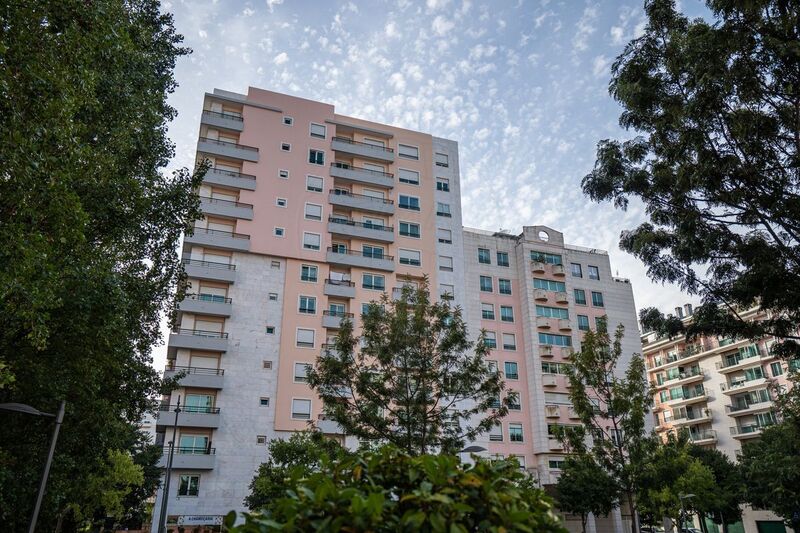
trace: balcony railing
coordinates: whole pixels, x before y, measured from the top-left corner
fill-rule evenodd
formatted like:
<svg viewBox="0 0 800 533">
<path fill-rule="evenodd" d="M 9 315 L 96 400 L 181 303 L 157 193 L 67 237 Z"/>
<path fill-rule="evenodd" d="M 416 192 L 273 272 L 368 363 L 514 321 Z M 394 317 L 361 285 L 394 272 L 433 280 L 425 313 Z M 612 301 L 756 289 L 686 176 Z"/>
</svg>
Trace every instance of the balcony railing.
<svg viewBox="0 0 800 533">
<path fill-rule="evenodd" d="M 380 225 L 368 222 L 366 223 L 362 222 L 358 222 L 353 220 L 341 217 L 329 216 L 328 222 L 346 225 L 350 226 L 383 231 L 389 232 L 393 232 L 393 226 L 388 226 Z"/>
<path fill-rule="evenodd" d="M 200 293 L 202 294 L 186 294 L 185 299 L 190 300 L 203 301 L 208 302 L 219 303 L 232 304 L 232 298 L 217 295 Z"/>
<path fill-rule="evenodd" d="M 220 408 L 201 406 L 193 406 L 181 405 L 180 409 L 182 412 L 191 413 L 214 414 L 220 414 Z M 177 404 L 161 403 L 159 407 L 159 411 L 164 412 L 169 412 L 173 411 L 177 408 Z"/>
<path fill-rule="evenodd" d="M 213 268 L 223 270 L 236 270 L 236 265 L 227 263 L 212 262 L 208 261 L 192 259 L 183 259 L 181 264 L 188 266 L 193 266 L 209 268 Z"/>
<path fill-rule="evenodd" d="M 220 112 L 208 110 L 204 110 L 202 115 L 211 116 L 232 120 L 243 121 L 242 115 L 238 113 L 224 112 Z"/>
<path fill-rule="evenodd" d="M 206 455 L 215 455 L 215 448 L 203 447 L 195 447 L 179 446 L 174 449 L 174 453 L 179 454 Z M 169 446 L 164 445 L 163 449 L 164 453 L 169 453 Z"/>
<path fill-rule="evenodd" d="M 340 286 L 354 287 L 355 283 L 349 280 L 337 280 L 328 278 L 324 280 L 326 284 Z"/>
<path fill-rule="evenodd" d="M 194 329 L 188 328 L 177 328 L 173 330 L 173 333 L 181 335 L 187 335 L 213 338 L 228 339 L 228 333 Z"/>
<path fill-rule="evenodd" d="M 342 312 L 330 310 L 323 310 L 323 315 L 326 316 L 336 317 L 343 318 L 348 318 L 352 319 L 354 316 L 354 314 L 349 312 Z"/>
<path fill-rule="evenodd" d="M 762 400 L 750 402 L 745 402 L 740 404 L 736 404 L 726 405 L 725 408 L 728 413 L 734 413 L 750 409 L 767 408 L 773 406 L 773 402 L 770 398 L 769 400 Z"/>
<path fill-rule="evenodd" d="M 241 145 L 237 143 L 228 141 L 222 141 L 218 139 L 214 139 L 205 137 L 200 137 L 199 140 L 205 142 L 222 146 L 239 149 L 247 151 L 258 152 L 258 148 L 245 145 Z"/>
<path fill-rule="evenodd" d="M 752 385 L 757 382 L 760 383 L 764 381 L 770 382 L 772 380 L 766 375 L 761 374 L 761 376 L 746 378 L 742 380 L 733 381 L 729 383 L 724 383 L 720 384 L 720 389 L 723 391 L 729 391 L 737 389 L 746 387 Z"/>
<path fill-rule="evenodd" d="M 394 260 L 393 256 L 387 255 L 379 255 L 375 253 L 369 253 L 347 250 L 342 250 L 337 248 L 329 247 L 327 249 L 328 253 L 329 252 L 338 254 L 362 257 L 374 259 L 381 259 L 390 261 Z"/>
<path fill-rule="evenodd" d="M 343 196 L 366 200 L 384 204 L 388 205 L 392 205 L 394 204 L 393 200 L 389 199 L 380 198 L 372 196 L 353 193 L 339 189 L 330 189 L 329 193 L 336 196 Z"/>
<path fill-rule="evenodd" d="M 735 436 L 740 435 L 744 435 L 757 433 L 774 424 L 770 423 L 764 424 L 754 424 L 743 426 L 738 426 L 730 427 L 730 431 L 731 435 Z"/>
<path fill-rule="evenodd" d="M 221 199 L 212 197 L 208 197 L 200 196 L 199 198 L 203 201 L 213 204 L 224 205 L 224 206 L 246 208 L 252 209 L 254 205 L 236 201 Z"/>
<path fill-rule="evenodd" d="M 186 372 L 186 374 L 209 375 L 224 375 L 224 369 L 220 369 L 197 367 L 187 366 L 171 365 L 166 367 L 166 371 Z"/>
<path fill-rule="evenodd" d="M 199 228 L 195 227 L 193 230 L 193 234 L 202 234 L 213 235 L 232 238 L 237 239 L 250 240 L 250 236 L 248 235 L 232 232 L 223 230 L 219 230 L 204 228 Z"/>
<path fill-rule="evenodd" d="M 394 153 L 394 149 L 390 148 L 376 145 L 357 141 L 344 137 L 334 136 L 332 140 L 349 144 L 357 146 L 362 146 L 377 150 L 382 150 L 388 153 Z"/>
<path fill-rule="evenodd" d="M 696 442 L 701 441 L 712 439 L 716 440 L 716 430 L 705 430 L 692 433 L 690 431 L 689 437 L 692 442 Z"/>
<path fill-rule="evenodd" d="M 246 179 L 256 181 L 256 175 L 245 174 L 237 171 L 231 171 L 213 167 L 208 169 L 208 172 L 210 172 L 235 178 Z"/>
<path fill-rule="evenodd" d="M 353 170 L 364 173 L 372 175 L 376 177 L 380 177 L 384 178 L 393 179 L 394 175 L 390 173 L 359 167 L 354 166 L 347 163 L 335 162 L 331 163 L 331 167 L 339 168 L 349 170 Z"/>
</svg>

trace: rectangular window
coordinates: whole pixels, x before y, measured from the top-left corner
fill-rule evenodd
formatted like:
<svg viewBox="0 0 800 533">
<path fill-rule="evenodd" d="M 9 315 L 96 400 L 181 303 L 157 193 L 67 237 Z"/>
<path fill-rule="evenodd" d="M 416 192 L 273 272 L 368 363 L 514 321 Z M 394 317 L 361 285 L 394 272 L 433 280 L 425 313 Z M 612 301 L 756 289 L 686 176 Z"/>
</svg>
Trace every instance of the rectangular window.
<svg viewBox="0 0 800 533">
<path fill-rule="evenodd" d="M 256 442 L 257 445 L 266 445 L 268 440 L 266 435 L 257 435 Z"/>
<path fill-rule="evenodd" d="M 499 422 L 498 425 L 494 426 L 489 432 L 489 442 L 503 442 L 503 435 L 502 426 Z"/>
<path fill-rule="evenodd" d="M 574 289 L 574 299 L 576 304 L 581 305 L 586 305 L 587 303 L 585 291 L 581 289 Z"/>
<path fill-rule="evenodd" d="M 319 234 L 304 232 L 303 237 L 303 248 L 311 250 L 320 250 L 321 244 L 321 237 Z"/>
<path fill-rule="evenodd" d="M 445 256 L 439 256 L 438 261 L 439 270 L 442 271 L 453 272 L 453 258 Z"/>
<path fill-rule="evenodd" d="M 306 187 L 308 191 L 315 192 L 323 192 L 323 178 L 318 177 L 314 176 L 307 176 L 306 183 Z"/>
<path fill-rule="evenodd" d="M 563 469 L 565 461 L 563 460 L 552 460 L 552 459 L 547 462 L 550 469 Z"/>
<path fill-rule="evenodd" d="M 511 285 L 511 281 L 509 280 L 500 278 L 498 281 L 499 293 L 501 294 L 508 295 L 512 294 Z"/>
<path fill-rule="evenodd" d="M 452 244 L 452 231 L 448 229 L 437 228 L 437 234 L 438 242 L 448 244 Z"/>
<path fill-rule="evenodd" d="M 595 307 L 604 307 L 604 305 L 603 296 L 601 292 L 598 292 L 592 291 L 591 296 L 592 294 L 592 305 Z"/>
<path fill-rule="evenodd" d="M 405 195 L 399 195 L 399 199 L 398 204 L 399 208 L 417 211 L 420 211 L 420 199 L 417 197 Z"/>
<path fill-rule="evenodd" d="M 774 378 L 783 374 L 783 370 L 782 365 L 780 362 L 775 362 L 770 365 L 771 374 Z"/>
<path fill-rule="evenodd" d="M 595 317 L 595 328 L 597 332 L 601 332 L 603 333 L 607 332 L 607 318 L 604 316 L 600 317 Z"/>
<path fill-rule="evenodd" d="M 309 420 L 311 417 L 311 400 L 305 399 L 292 399 L 292 419 Z"/>
<path fill-rule="evenodd" d="M 560 282 L 544 279 L 538 278 L 534 278 L 534 288 L 539 289 L 556 292 L 566 292 L 566 287 L 564 282 Z"/>
<path fill-rule="evenodd" d="M 289 143 L 281 143 L 281 150 L 286 152 L 290 152 L 291 150 L 291 144 Z"/>
<path fill-rule="evenodd" d="M 285 228 L 281 227 L 275 227 L 273 230 L 274 235 L 277 237 L 284 237 L 285 235 Z"/>
<path fill-rule="evenodd" d="M 444 178 L 437 178 L 436 181 L 436 189 L 440 191 L 447 192 L 451 191 L 450 190 L 449 180 Z"/>
<path fill-rule="evenodd" d="M 509 256 L 507 252 L 502 252 L 498 251 L 496 255 L 497 255 L 497 265 L 500 266 L 505 267 L 509 267 L 510 265 L 509 260 Z"/>
<path fill-rule="evenodd" d="M 490 250 L 482 248 L 478 248 L 478 262 L 482 264 L 491 264 L 491 255 Z"/>
<path fill-rule="evenodd" d="M 493 292 L 492 283 L 492 278 L 489 276 L 484 276 L 480 275 L 480 290 L 484 292 Z"/>
<path fill-rule="evenodd" d="M 481 303 L 481 307 L 482 319 L 489 320 L 495 320 L 494 308 L 493 304 L 485 303 Z"/>
<path fill-rule="evenodd" d="M 178 490 L 178 496 L 191 496 L 196 497 L 199 493 L 199 475 L 181 475 L 180 478 Z"/>
<path fill-rule="evenodd" d="M 301 265 L 301 281 L 312 282 L 317 282 L 318 276 L 318 267 L 311 265 Z"/>
<path fill-rule="evenodd" d="M 599 270 L 597 266 L 588 265 L 588 275 L 589 279 L 594 280 L 598 280 L 600 279 Z"/>
<path fill-rule="evenodd" d="M 400 264 L 408 265 L 413 266 L 421 266 L 421 255 L 419 251 L 409 250 L 403 249 L 399 249 L 399 260 Z"/>
<path fill-rule="evenodd" d="M 580 264 L 576 263 L 571 263 L 571 273 L 573 277 L 583 278 L 582 277 L 582 268 Z"/>
<path fill-rule="evenodd" d="M 399 222 L 399 231 L 401 236 L 404 236 L 416 238 L 420 238 L 420 225 L 415 223 L 405 222 Z"/>
<path fill-rule="evenodd" d="M 310 123 L 310 136 L 324 139 L 326 136 L 326 126 L 314 123 Z"/>
<path fill-rule="evenodd" d="M 578 325 L 578 329 L 582 331 L 587 331 L 590 329 L 589 320 L 588 316 L 582 315 L 577 315 Z"/>
<path fill-rule="evenodd" d="M 322 206 L 320 205 L 307 203 L 305 206 L 305 219 L 319 221 L 322 219 Z"/>
<path fill-rule="evenodd" d="M 572 340 L 570 336 L 559 335 L 555 334 L 543 333 L 538 333 L 539 339 L 539 344 L 546 345 L 565 346 L 567 347 L 572 345 Z"/>
<path fill-rule="evenodd" d="M 399 157 L 407 159 L 418 160 L 419 158 L 419 149 L 416 147 L 407 145 L 399 144 L 398 147 L 398 153 Z"/>
<path fill-rule="evenodd" d="M 278 294 L 276 293 L 268 293 L 268 299 L 271 301 L 278 301 Z"/>
<path fill-rule="evenodd" d="M 436 166 L 445 167 L 449 167 L 449 158 L 448 154 L 436 153 L 435 154 L 435 162 Z"/>
<path fill-rule="evenodd" d="M 313 348 L 315 343 L 315 330 L 299 328 L 296 331 L 296 346 L 299 347 L 309 348 Z"/>
<path fill-rule="evenodd" d="M 309 163 L 317 165 L 324 165 L 324 157 L 325 155 L 323 151 L 313 149 L 309 149 Z"/>
<path fill-rule="evenodd" d="M 503 333 L 502 336 L 503 345 L 503 349 L 512 351 L 516 349 L 516 345 L 515 334 L 511 333 Z"/>
<path fill-rule="evenodd" d="M 442 299 L 445 300 L 452 300 L 454 297 L 454 285 L 442 284 L 441 283 L 439 292 Z"/>
<path fill-rule="evenodd" d="M 398 182 L 403 183 L 417 185 L 419 184 L 419 172 L 402 168 L 398 170 Z"/>
<path fill-rule="evenodd" d="M 508 427 L 509 429 L 509 440 L 512 442 L 523 442 L 523 431 L 522 424 L 516 423 L 509 423 Z"/>
<path fill-rule="evenodd" d="M 569 318 L 567 309 L 536 305 L 536 315 L 548 318 L 568 319 Z"/>
<path fill-rule="evenodd" d="M 450 210 L 450 205 L 445 203 L 437 202 L 437 215 L 440 216 L 446 217 L 450 217 L 452 216 Z"/>
<path fill-rule="evenodd" d="M 562 265 L 562 257 L 561 255 L 538 251 L 531 251 L 530 254 L 531 260 L 556 265 Z"/>
<path fill-rule="evenodd" d="M 289 171 L 284 169 L 280 169 L 279 172 L 279 177 L 282 179 L 288 179 L 289 177 Z"/>
<path fill-rule="evenodd" d="M 385 277 L 382 275 L 378 275 L 374 274 L 364 273 L 362 276 L 362 288 L 373 290 L 385 290 Z"/>
<path fill-rule="evenodd" d="M 518 379 L 518 364 L 515 362 L 504 362 L 504 370 L 506 379 L 511 379 L 515 380 Z"/>
<path fill-rule="evenodd" d="M 486 331 L 484 338 L 484 344 L 488 347 L 493 349 L 498 347 L 497 346 L 496 332 Z"/>
<path fill-rule="evenodd" d="M 269 335 L 274 335 L 275 333 L 275 327 L 273 326 L 266 326 L 265 329 L 265 333 Z"/>
<path fill-rule="evenodd" d="M 384 252 L 383 248 L 381 247 L 363 244 L 362 247 L 362 256 L 377 259 L 383 258 Z"/>
<path fill-rule="evenodd" d="M 307 363 L 294 363 L 294 382 L 299 383 L 305 383 L 308 381 L 307 376 L 308 372 L 311 368 L 311 365 Z"/>
<path fill-rule="evenodd" d="M 500 306 L 501 321 L 508 322 L 514 322 L 513 308 L 510 306 Z"/>
<path fill-rule="evenodd" d="M 305 314 L 316 314 L 316 298 L 308 296 L 299 296 L 299 312 Z"/>
<path fill-rule="evenodd" d="M 284 208 L 287 206 L 287 200 L 284 198 L 276 198 L 276 206 Z"/>
<path fill-rule="evenodd" d="M 267 407 L 270 405 L 270 401 L 269 397 L 260 397 L 259 401 L 259 405 L 262 406 Z"/>
</svg>

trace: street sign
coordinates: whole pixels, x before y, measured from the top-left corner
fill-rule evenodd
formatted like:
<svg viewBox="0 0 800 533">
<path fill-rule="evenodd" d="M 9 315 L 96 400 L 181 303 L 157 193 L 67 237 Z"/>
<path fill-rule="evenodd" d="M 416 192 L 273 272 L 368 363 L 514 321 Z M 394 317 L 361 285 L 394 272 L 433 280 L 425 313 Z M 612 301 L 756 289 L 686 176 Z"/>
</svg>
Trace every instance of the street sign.
<svg viewBox="0 0 800 533">
<path fill-rule="evenodd" d="M 223 515 L 180 515 L 177 520 L 177 525 L 189 525 L 193 526 L 210 525 L 222 525 L 223 521 Z"/>
</svg>

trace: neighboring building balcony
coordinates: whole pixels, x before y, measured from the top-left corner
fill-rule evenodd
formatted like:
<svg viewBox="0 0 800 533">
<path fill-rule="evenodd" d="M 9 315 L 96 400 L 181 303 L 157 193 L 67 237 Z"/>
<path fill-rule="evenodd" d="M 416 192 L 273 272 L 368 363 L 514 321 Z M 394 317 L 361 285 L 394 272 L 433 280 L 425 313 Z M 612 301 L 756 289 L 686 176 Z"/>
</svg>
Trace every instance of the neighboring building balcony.
<svg viewBox="0 0 800 533">
<path fill-rule="evenodd" d="M 387 162 L 394 162 L 395 158 L 394 150 L 390 148 L 374 145 L 357 141 L 344 137 L 334 136 L 331 142 L 331 149 L 337 152 L 344 153 L 355 156 Z"/>
<path fill-rule="evenodd" d="M 691 412 L 693 413 L 683 413 L 675 416 L 669 421 L 675 426 L 684 426 L 710 422 L 712 421 L 712 415 L 711 410 L 706 408 L 701 410 L 699 413 Z"/>
<path fill-rule="evenodd" d="M 252 162 L 258 162 L 259 158 L 259 153 L 258 148 L 239 144 L 237 143 L 204 137 L 200 137 L 198 141 L 197 151 L 218 156 L 242 160 Z"/>
<path fill-rule="evenodd" d="M 172 379 L 182 374 L 179 383 L 182 387 L 193 387 L 215 389 L 223 389 L 223 382 L 224 370 L 220 369 L 183 366 L 179 366 L 171 365 L 166 368 L 164 374 L 164 379 Z"/>
<path fill-rule="evenodd" d="M 336 345 L 332 343 L 326 343 L 321 345 L 320 355 L 324 356 L 327 355 L 337 355 Z"/>
<path fill-rule="evenodd" d="M 560 348 L 561 356 L 566 359 L 567 359 L 571 358 L 574 353 L 574 351 L 573 347 L 569 346 L 563 346 Z"/>
<path fill-rule="evenodd" d="M 215 448 L 179 447 L 173 451 L 172 469 L 181 470 L 210 470 L 214 468 L 216 459 L 215 452 Z M 167 468 L 169 453 L 169 446 L 163 447 L 163 453 L 157 464 L 159 468 Z"/>
<path fill-rule="evenodd" d="M 549 358 L 553 357 L 553 347 L 552 345 L 548 345 L 540 344 L 539 347 L 539 351 L 540 357 L 544 357 Z"/>
<path fill-rule="evenodd" d="M 560 418 L 560 409 L 559 405 L 545 405 L 545 416 L 548 418 Z"/>
<path fill-rule="evenodd" d="M 740 440 L 758 437 L 768 425 L 754 424 L 747 425 L 730 427 L 730 433 L 735 439 Z"/>
<path fill-rule="evenodd" d="M 203 110 L 201 117 L 201 124 L 235 131 L 239 132 L 243 131 L 243 118 L 240 113 L 224 112 L 220 112 L 208 110 Z"/>
<path fill-rule="evenodd" d="M 715 444 L 717 441 L 717 435 L 715 430 L 709 429 L 689 433 L 689 438 L 692 443 L 696 445 L 704 445 Z"/>
<path fill-rule="evenodd" d="M 764 400 L 766 401 L 750 402 L 743 402 L 739 404 L 728 405 L 724 406 L 729 416 L 734 417 L 744 416 L 771 410 L 773 408 L 774 404 L 772 400 Z"/>
<path fill-rule="evenodd" d="M 565 270 L 563 265 L 555 264 L 553 265 L 552 266 L 552 274 L 557 277 L 565 277 Z"/>
<path fill-rule="evenodd" d="M 330 329 L 339 329 L 343 320 L 346 319 L 353 320 L 354 314 L 347 312 L 339 312 L 327 310 L 323 310 L 323 314 L 322 323 L 323 327 Z"/>
<path fill-rule="evenodd" d="M 546 290 L 542 289 L 535 289 L 534 292 L 534 299 L 537 301 L 547 301 L 548 299 L 548 294 Z"/>
<path fill-rule="evenodd" d="M 682 350 L 667 354 L 667 356 L 655 358 L 652 364 L 646 364 L 647 370 L 659 370 L 676 364 L 680 362 L 686 364 L 692 361 L 705 357 L 711 348 L 700 344 L 695 345 L 691 345 Z"/>
<path fill-rule="evenodd" d="M 356 194 L 338 189 L 329 190 L 329 202 L 333 205 L 346 208 L 391 215 L 395 212 L 394 202 L 388 199 L 378 198 L 371 196 Z"/>
<path fill-rule="evenodd" d="M 256 176 L 239 172 L 214 168 L 209 168 L 203 178 L 203 183 L 210 185 L 214 185 L 223 187 L 247 190 L 255 190 L 256 186 Z"/>
<path fill-rule="evenodd" d="M 656 389 L 658 389 L 687 384 L 699 381 L 703 381 L 705 377 L 705 374 L 703 370 L 697 368 L 693 368 L 686 372 L 682 372 L 675 378 L 665 380 L 660 383 L 656 381 L 651 381 L 651 386 Z"/>
<path fill-rule="evenodd" d="M 531 261 L 531 268 L 534 273 L 544 273 L 546 270 L 546 266 L 545 262 L 533 260 L 535 261 Z"/>
<path fill-rule="evenodd" d="M 327 262 L 335 265 L 362 268 L 372 270 L 394 271 L 395 267 L 394 265 L 393 256 L 369 254 L 365 255 L 363 252 L 346 251 L 342 251 L 332 248 L 328 248 L 326 258 Z"/>
<path fill-rule="evenodd" d="M 568 303 L 568 296 L 566 292 L 556 292 L 555 295 L 555 299 L 556 303 L 559 303 L 564 304 Z"/>
<path fill-rule="evenodd" d="M 752 345 L 740 350 L 737 356 L 728 360 L 724 356 L 722 361 L 716 363 L 716 367 L 720 373 L 729 373 L 760 365 L 764 360 L 773 358 L 768 354 L 764 353 L 761 348 L 754 345 Z"/>
<path fill-rule="evenodd" d="M 232 302 L 231 298 L 216 295 L 200 293 L 202 294 L 186 294 L 185 298 L 180 302 L 178 307 L 180 311 L 198 314 L 227 317 L 231 316 Z"/>
<path fill-rule="evenodd" d="M 557 438 L 551 435 L 549 436 L 548 437 L 548 447 L 550 450 L 557 451 L 563 450 L 563 445 L 561 441 Z"/>
<path fill-rule="evenodd" d="M 208 407 L 190 407 L 182 406 L 177 418 L 177 426 L 182 427 L 213 428 L 218 428 L 220 420 L 220 409 Z M 170 405 L 165 403 L 160 405 L 157 421 L 157 426 L 174 426 L 176 420 L 175 405 Z"/>
<path fill-rule="evenodd" d="M 228 333 L 201 330 L 185 328 L 177 328 L 170 333 L 169 340 L 169 349 L 174 350 L 180 348 L 211 351 L 224 352 L 228 350 Z"/>
<path fill-rule="evenodd" d="M 250 245 L 250 236 L 228 231 L 203 228 L 193 228 L 193 234 L 187 233 L 184 237 L 184 242 L 189 244 L 235 251 L 249 251 Z"/>
<path fill-rule="evenodd" d="M 386 226 L 354 221 L 346 218 L 331 216 L 328 219 L 328 231 L 332 234 L 348 238 L 356 238 L 390 243 L 394 242 L 394 234 L 392 226 Z"/>
<path fill-rule="evenodd" d="M 324 434 L 329 435 L 344 435 L 344 431 L 342 427 L 336 422 L 328 419 L 324 414 L 319 414 L 317 418 L 316 426 L 319 431 Z"/>
<path fill-rule="evenodd" d="M 233 283 L 236 277 L 236 265 L 225 263 L 212 262 L 201 260 L 186 258 L 181 261 L 188 277 L 204 280 L 209 280 Z"/>
<path fill-rule="evenodd" d="M 200 209 L 204 214 L 222 217 L 250 220 L 253 220 L 253 205 L 229 200 L 200 196 Z"/>
<path fill-rule="evenodd" d="M 748 380 L 744 380 L 734 381 L 730 383 L 723 383 L 719 385 L 723 393 L 727 395 L 731 395 L 749 391 L 759 388 L 762 388 L 772 382 L 772 379 L 765 377 L 761 377 Z"/>
<path fill-rule="evenodd" d="M 704 389 L 700 391 L 686 391 L 682 397 L 671 399 L 663 403 L 668 406 L 675 407 L 708 401 L 709 397 Z"/>
<path fill-rule="evenodd" d="M 537 316 L 536 319 L 536 324 L 537 328 L 542 329 L 551 329 L 551 325 L 550 320 L 548 317 L 541 316 Z"/>
<path fill-rule="evenodd" d="M 545 387 L 554 387 L 558 385 L 558 380 L 556 374 L 543 374 L 542 379 L 542 385 Z"/>
<path fill-rule="evenodd" d="M 569 320 L 567 319 L 559 319 L 558 322 L 558 326 L 559 330 L 563 332 L 567 332 L 572 331 L 572 328 Z"/>
<path fill-rule="evenodd" d="M 346 280 L 338 280 L 326 279 L 324 282 L 324 287 L 323 291 L 324 295 L 328 296 L 346 298 L 355 298 L 355 285 L 352 281 Z"/>
<path fill-rule="evenodd" d="M 330 176 L 346 182 L 377 186 L 387 188 L 393 188 L 394 184 L 394 174 L 359 167 L 355 167 L 347 163 L 333 162 L 330 167 Z"/>
</svg>

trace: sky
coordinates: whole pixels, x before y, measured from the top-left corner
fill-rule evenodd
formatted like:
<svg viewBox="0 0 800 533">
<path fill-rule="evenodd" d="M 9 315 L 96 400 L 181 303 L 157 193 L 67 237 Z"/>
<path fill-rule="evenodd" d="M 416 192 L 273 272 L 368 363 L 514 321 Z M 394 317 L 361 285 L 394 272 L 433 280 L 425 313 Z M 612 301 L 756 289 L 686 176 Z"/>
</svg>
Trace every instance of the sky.
<svg viewBox="0 0 800 533">
<path fill-rule="evenodd" d="M 609 250 L 613 272 L 632 281 L 637 308 L 655 306 L 665 311 L 691 300 L 676 287 L 651 283 L 641 262 L 618 248 L 619 234 L 645 220 L 643 206 L 634 202 L 626 213 L 608 204 L 595 204 L 583 195 L 579 182 L 592 169 L 598 140 L 632 136 L 617 125 L 621 109 L 607 93 L 611 65 L 627 43 L 644 31 L 643 0 L 552 0 L 518 1 L 440 0 L 398 1 L 270 0 L 239 2 L 232 0 L 164 0 L 162 9 L 174 15 L 176 29 L 194 53 L 179 60 L 175 75 L 179 86 L 169 100 L 179 113 L 168 132 L 177 149 L 171 168 L 193 165 L 204 93 L 217 88 L 243 93 L 252 86 L 333 104 L 337 113 L 421 131 L 459 142 L 464 226 L 519 233 L 523 225 L 547 225 L 564 233 L 567 243 Z M 697 0 L 683 0 L 679 8 L 690 17 L 704 15 L 704 6 Z M 163 362 L 164 346 L 154 354 Z"/>
</svg>

